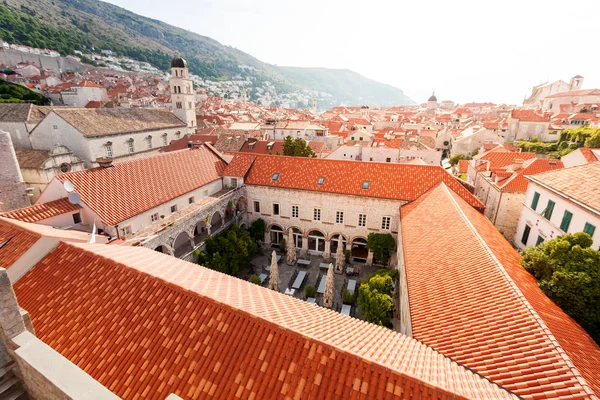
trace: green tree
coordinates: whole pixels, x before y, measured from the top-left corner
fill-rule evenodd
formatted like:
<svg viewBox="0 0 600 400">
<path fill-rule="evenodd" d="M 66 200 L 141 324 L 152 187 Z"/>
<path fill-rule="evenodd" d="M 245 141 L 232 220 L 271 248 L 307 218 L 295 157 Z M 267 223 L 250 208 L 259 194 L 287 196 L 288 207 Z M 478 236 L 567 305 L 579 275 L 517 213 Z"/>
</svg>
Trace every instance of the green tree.
<svg viewBox="0 0 600 400">
<path fill-rule="evenodd" d="M 534 275 L 542 291 L 585 329 L 593 337 L 595 341 L 600 343 L 600 251 L 591 248 L 592 240 L 588 234 L 581 232 L 573 234 L 564 235 L 543 243 L 536 247 L 531 247 L 523 250 L 521 262 L 525 269 Z"/>
<path fill-rule="evenodd" d="M 292 139 L 291 136 L 287 136 L 284 140 L 283 155 L 287 156 L 310 157 L 316 157 L 316 155 L 312 149 L 309 146 L 306 141 L 301 138 Z"/>
<path fill-rule="evenodd" d="M 471 156 L 473 157 L 476 156 L 479 152 L 479 148 L 477 148 L 471 152 Z"/>
<path fill-rule="evenodd" d="M 459 160 L 465 160 L 469 158 L 464 154 L 462 153 L 459 153 L 449 158 L 449 162 L 451 166 L 454 166 L 458 164 Z"/>
<path fill-rule="evenodd" d="M 389 259 L 395 247 L 395 242 L 391 234 L 369 233 L 367 240 L 367 245 L 368 249 L 372 251 L 374 256 L 376 260 L 383 262 L 387 262 Z"/>
<path fill-rule="evenodd" d="M 598 130 L 589 136 L 585 141 L 585 147 L 590 148 L 600 148 L 600 129 L 598 129 Z"/>
<path fill-rule="evenodd" d="M 305 288 L 305 294 L 307 298 L 312 297 L 314 298 L 316 293 L 316 289 L 315 287 L 311 285 L 307 285 Z"/>
<path fill-rule="evenodd" d="M 259 218 L 251 224 L 249 231 L 251 236 L 253 237 L 255 241 L 263 241 L 264 239 L 264 234 L 266 229 L 266 225 L 264 220 L 263 219 Z"/>
<path fill-rule="evenodd" d="M 392 276 L 387 275 L 376 275 L 372 277 L 366 282 L 362 283 L 359 288 L 358 303 L 360 308 L 360 312 L 366 321 L 384 326 L 389 326 L 392 315 L 393 306 L 392 291 Z"/>
<path fill-rule="evenodd" d="M 215 238 L 211 236 L 206 239 L 206 250 L 200 253 L 198 259 L 198 263 L 215 270 L 232 275 L 237 275 L 242 269 L 248 265 L 252 257 L 257 252 L 257 245 L 250 233 L 234 225 Z"/>
</svg>

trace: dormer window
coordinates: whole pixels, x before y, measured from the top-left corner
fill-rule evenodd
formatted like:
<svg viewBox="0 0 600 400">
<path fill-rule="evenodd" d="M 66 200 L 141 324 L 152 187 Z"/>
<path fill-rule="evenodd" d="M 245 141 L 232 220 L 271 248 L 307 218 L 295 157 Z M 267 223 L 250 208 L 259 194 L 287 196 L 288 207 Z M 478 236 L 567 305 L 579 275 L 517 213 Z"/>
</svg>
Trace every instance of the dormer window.
<svg viewBox="0 0 600 400">
<path fill-rule="evenodd" d="M 368 181 L 363 181 L 362 188 L 364 190 L 365 190 L 369 189 L 370 185 L 370 182 Z"/>
<path fill-rule="evenodd" d="M 318 180 L 317 184 L 319 185 L 323 185 L 324 181 L 324 177 L 319 177 Z"/>
<path fill-rule="evenodd" d="M 273 174 L 272 177 L 272 181 L 276 182 L 276 180 L 277 182 L 280 174 L 277 172 Z"/>
</svg>

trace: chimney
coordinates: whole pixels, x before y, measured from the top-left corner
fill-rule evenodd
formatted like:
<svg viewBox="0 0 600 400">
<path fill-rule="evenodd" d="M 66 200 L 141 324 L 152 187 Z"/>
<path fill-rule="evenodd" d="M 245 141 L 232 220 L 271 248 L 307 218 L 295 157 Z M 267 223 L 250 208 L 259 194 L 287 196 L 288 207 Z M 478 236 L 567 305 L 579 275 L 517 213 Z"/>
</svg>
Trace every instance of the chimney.
<svg viewBox="0 0 600 400">
<path fill-rule="evenodd" d="M 97 158 L 96 161 L 98 163 L 100 167 L 104 168 L 108 168 L 112 166 L 113 159 L 108 157 L 100 157 L 102 158 Z"/>
<path fill-rule="evenodd" d="M 190 141 L 188 141 L 187 144 L 187 148 L 193 148 L 193 143 Z"/>
</svg>

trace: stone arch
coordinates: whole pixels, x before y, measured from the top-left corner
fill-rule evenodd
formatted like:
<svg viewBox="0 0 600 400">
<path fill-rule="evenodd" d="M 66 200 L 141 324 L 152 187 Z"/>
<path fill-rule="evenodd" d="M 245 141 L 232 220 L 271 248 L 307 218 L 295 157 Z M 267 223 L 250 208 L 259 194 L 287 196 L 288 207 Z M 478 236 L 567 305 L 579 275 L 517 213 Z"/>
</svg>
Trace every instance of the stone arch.
<svg viewBox="0 0 600 400">
<path fill-rule="evenodd" d="M 327 236 L 319 229 L 310 229 L 307 234 L 308 238 L 308 250 L 319 253 L 323 253 L 325 250 L 325 241 Z"/>
<path fill-rule="evenodd" d="M 353 261 L 366 262 L 368 255 L 367 243 L 367 239 L 363 236 L 356 236 L 352 239 L 351 246 L 351 250 Z"/>
<path fill-rule="evenodd" d="M 173 246 L 175 257 L 180 257 L 188 253 L 193 250 L 194 245 L 193 243 L 193 239 L 187 231 L 182 231 L 174 238 L 172 248 Z"/>
<path fill-rule="evenodd" d="M 216 210 L 210 218 L 211 232 L 213 232 L 217 230 L 223 226 L 224 220 L 223 222 L 223 217 L 220 211 Z"/>
<path fill-rule="evenodd" d="M 337 251 L 337 247 L 339 244 L 339 240 L 341 237 L 342 243 L 343 248 L 345 251 L 348 240 L 347 236 L 344 235 L 340 233 L 335 233 L 331 235 L 330 236 L 329 238 L 330 242 L 330 252 L 334 255 Z"/>
<path fill-rule="evenodd" d="M 172 248 L 171 249 L 169 245 L 164 244 L 156 247 L 154 250 L 158 252 L 172 256 L 174 254 Z"/>
<path fill-rule="evenodd" d="M 242 195 L 242 196 L 239 197 L 236 202 L 236 211 L 241 212 L 245 211 L 247 208 L 247 201 L 246 197 Z"/>
<path fill-rule="evenodd" d="M 197 245 L 204 241 L 205 239 L 208 235 L 208 227 L 204 219 L 200 219 L 202 220 L 197 221 L 195 225 L 193 227 L 192 231 L 194 243 Z"/>
<path fill-rule="evenodd" d="M 228 201 L 223 212 L 225 217 L 225 221 L 227 222 L 234 218 L 235 214 L 236 203 L 232 200 Z M 229 206 L 230 201 L 231 202 L 231 206 Z"/>
<path fill-rule="evenodd" d="M 282 226 L 278 224 L 270 224 L 267 231 L 269 233 L 270 241 L 270 242 L 272 246 L 279 246 L 280 243 L 285 236 L 285 232 Z"/>
</svg>

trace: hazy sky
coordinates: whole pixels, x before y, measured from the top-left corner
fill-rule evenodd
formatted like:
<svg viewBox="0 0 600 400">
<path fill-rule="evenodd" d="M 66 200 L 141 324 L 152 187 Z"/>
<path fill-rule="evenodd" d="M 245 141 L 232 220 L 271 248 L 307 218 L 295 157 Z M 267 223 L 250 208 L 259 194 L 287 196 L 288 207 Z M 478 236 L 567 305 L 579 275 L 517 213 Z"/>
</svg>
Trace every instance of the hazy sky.
<svg viewBox="0 0 600 400">
<path fill-rule="evenodd" d="M 265 62 L 284 66 L 307 66 L 351 69 L 372 79 L 398 87 L 417 102 L 424 102 L 433 90 L 440 101 L 447 99 L 457 102 L 488 101 L 520 104 L 533 85 L 560 79 L 568 81 L 572 76 L 579 74 L 585 77 L 583 88 L 600 88 L 600 52 L 594 44 L 598 36 L 600 0 L 557 1 L 553 0 L 457 0 L 453 1 L 425 0 L 367 0 L 363 1 L 311 0 L 294 1 L 280 0 L 177 0 L 173 1 L 123 0 L 108 0 L 136 13 L 205 35 L 246 52 Z"/>
</svg>

